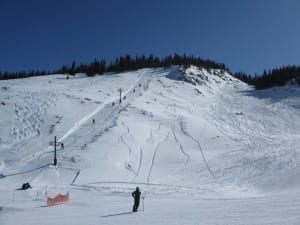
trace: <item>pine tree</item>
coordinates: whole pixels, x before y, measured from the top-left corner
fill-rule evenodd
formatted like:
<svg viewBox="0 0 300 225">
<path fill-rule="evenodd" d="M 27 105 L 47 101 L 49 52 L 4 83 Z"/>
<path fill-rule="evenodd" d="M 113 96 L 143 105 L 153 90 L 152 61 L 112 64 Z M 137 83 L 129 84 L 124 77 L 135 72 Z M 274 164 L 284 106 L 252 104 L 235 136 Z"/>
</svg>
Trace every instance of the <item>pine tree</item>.
<svg viewBox="0 0 300 225">
<path fill-rule="evenodd" d="M 75 60 L 73 60 L 70 72 L 68 73 L 71 75 L 75 75 L 76 73 L 76 64 Z"/>
</svg>

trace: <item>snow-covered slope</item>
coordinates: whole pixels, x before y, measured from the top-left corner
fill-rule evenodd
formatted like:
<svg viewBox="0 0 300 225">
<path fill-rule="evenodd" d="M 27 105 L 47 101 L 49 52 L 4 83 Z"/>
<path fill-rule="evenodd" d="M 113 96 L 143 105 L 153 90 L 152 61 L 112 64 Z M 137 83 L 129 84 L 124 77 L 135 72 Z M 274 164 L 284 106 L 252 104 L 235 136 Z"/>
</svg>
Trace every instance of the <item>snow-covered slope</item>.
<svg viewBox="0 0 300 225">
<path fill-rule="evenodd" d="M 294 86 L 257 91 L 233 77 L 225 71 L 200 69 L 193 66 L 185 70 L 174 67 L 170 69 L 145 69 L 133 72 L 92 77 L 78 75 L 67 80 L 64 75 L 55 75 L 16 80 L 0 81 L 0 175 L 0 218 L 1 224 L 14 224 L 14 210 L 21 209 L 19 214 L 30 224 L 51 224 L 42 219 L 34 221 L 29 218 L 39 212 L 32 208 L 45 204 L 45 191 L 48 195 L 68 191 L 72 194 L 70 204 L 62 206 L 73 219 L 55 219 L 55 210 L 51 209 L 50 218 L 60 224 L 83 224 L 75 215 L 80 211 L 89 212 L 89 223 L 119 224 L 118 214 L 109 214 L 109 210 L 101 207 L 102 214 L 110 216 L 100 218 L 91 213 L 91 207 L 97 212 L 103 198 L 108 208 L 121 209 L 135 187 L 139 186 L 151 205 L 149 214 L 145 214 L 143 224 L 166 223 L 172 217 L 169 224 L 192 224 L 201 221 L 205 224 L 241 224 L 245 215 L 258 216 L 258 219 L 247 218 L 247 224 L 264 224 L 260 219 L 267 217 L 255 211 L 256 207 L 263 202 L 273 216 L 265 224 L 300 224 L 299 216 L 293 212 L 299 210 L 299 204 L 294 205 L 292 199 L 299 200 L 300 174 L 299 162 L 300 120 L 300 89 Z M 240 208 L 245 210 L 226 220 L 226 210 L 215 218 L 208 208 L 199 218 L 197 208 L 186 212 L 191 205 L 200 204 L 206 198 L 204 205 L 209 205 L 213 211 L 218 204 L 232 212 Z M 291 217 L 288 223 L 282 223 L 283 214 L 274 212 L 273 203 L 281 202 L 288 207 Z M 53 166 L 53 146 L 49 146 L 49 142 L 54 140 L 55 135 L 65 148 L 57 147 L 58 166 Z M 15 191 L 19 186 L 28 181 L 34 188 L 25 192 Z M 155 212 L 155 204 L 168 206 L 171 210 Z M 172 214 L 177 204 L 187 205 L 181 209 L 184 216 L 179 213 Z M 233 202 L 224 203 L 221 199 L 228 199 L 233 197 L 241 200 L 238 205 Z M 137 218 L 133 219 L 126 216 L 125 224 L 132 224 Z M 122 88 L 122 102 L 120 105 L 118 88 Z M 250 204 L 250 212 L 246 210 L 245 201 Z M 188 196 L 193 196 L 196 200 L 184 200 Z M 163 220 L 153 220 L 154 216 Z"/>
</svg>

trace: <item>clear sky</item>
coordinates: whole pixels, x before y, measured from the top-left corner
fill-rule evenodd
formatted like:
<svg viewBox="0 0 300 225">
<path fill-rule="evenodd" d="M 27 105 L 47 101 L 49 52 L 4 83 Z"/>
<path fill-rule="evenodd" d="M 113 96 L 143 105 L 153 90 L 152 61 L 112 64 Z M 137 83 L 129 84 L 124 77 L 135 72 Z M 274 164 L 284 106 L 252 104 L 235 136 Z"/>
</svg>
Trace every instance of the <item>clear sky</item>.
<svg viewBox="0 0 300 225">
<path fill-rule="evenodd" d="M 73 58 L 78 62 L 89 62 L 96 58 L 109 61 L 128 52 L 132 56 L 152 53 L 160 57 L 173 53 L 182 53 L 191 54 L 224 63 L 234 72 L 241 71 L 253 74 L 260 73 L 265 69 L 293 64 L 300 65 L 300 0 L 294 0 L 0 0 L 0 71 L 14 71 L 34 69 L 43 69 L 50 70 L 55 69 L 65 64 L 71 65 Z"/>
</svg>

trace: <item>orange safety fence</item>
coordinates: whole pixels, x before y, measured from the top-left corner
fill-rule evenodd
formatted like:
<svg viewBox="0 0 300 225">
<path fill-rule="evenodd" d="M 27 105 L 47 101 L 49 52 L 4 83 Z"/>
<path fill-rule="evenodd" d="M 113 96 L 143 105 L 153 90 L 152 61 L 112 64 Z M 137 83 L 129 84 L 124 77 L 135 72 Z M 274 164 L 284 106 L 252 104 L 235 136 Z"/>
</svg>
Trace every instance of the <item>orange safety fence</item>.
<svg viewBox="0 0 300 225">
<path fill-rule="evenodd" d="M 68 202 L 69 200 L 69 192 L 65 195 L 58 194 L 56 197 L 53 198 L 47 197 L 47 206 L 53 206 L 58 204 L 62 204 Z"/>
</svg>

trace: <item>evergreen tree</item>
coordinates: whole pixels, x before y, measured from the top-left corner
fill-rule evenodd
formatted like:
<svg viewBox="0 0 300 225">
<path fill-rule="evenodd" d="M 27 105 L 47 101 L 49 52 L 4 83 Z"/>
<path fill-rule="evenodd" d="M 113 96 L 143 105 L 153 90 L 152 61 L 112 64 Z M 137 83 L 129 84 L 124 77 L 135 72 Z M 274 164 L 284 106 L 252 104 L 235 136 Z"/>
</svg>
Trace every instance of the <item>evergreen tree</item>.
<svg viewBox="0 0 300 225">
<path fill-rule="evenodd" d="M 75 60 L 73 60 L 71 68 L 69 74 L 71 75 L 75 75 L 76 73 L 76 64 Z"/>
</svg>

